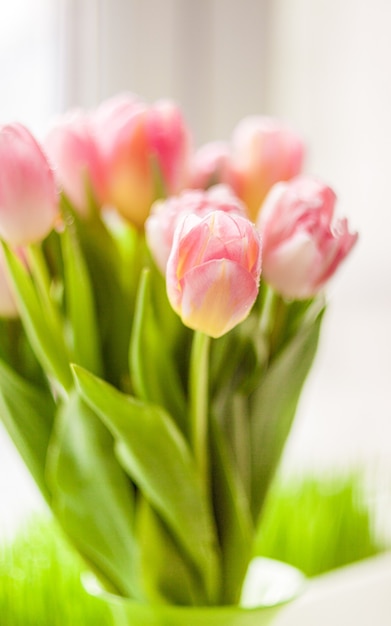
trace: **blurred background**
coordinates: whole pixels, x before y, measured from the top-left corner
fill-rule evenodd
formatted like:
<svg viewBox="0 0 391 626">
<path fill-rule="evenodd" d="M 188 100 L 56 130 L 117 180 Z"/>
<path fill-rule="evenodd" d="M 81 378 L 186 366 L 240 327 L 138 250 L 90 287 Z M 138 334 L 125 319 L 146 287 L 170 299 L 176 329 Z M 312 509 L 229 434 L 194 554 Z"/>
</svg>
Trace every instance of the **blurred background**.
<svg viewBox="0 0 391 626">
<path fill-rule="evenodd" d="M 0 123 L 18 120 L 29 126 L 39 137 L 45 133 L 51 117 L 73 106 L 89 107 L 120 91 L 131 90 L 150 102 L 165 96 L 178 100 L 194 133 L 195 143 L 228 138 L 235 124 L 247 114 L 270 114 L 284 119 L 304 136 L 309 146 L 306 171 L 320 176 L 337 191 L 340 211 L 360 233 L 360 242 L 328 291 L 330 303 L 316 363 L 307 384 L 281 469 L 288 472 L 333 472 L 353 468 L 365 469 L 380 496 L 391 493 L 391 205 L 389 189 L 391 176 L 391 3 L 384 0 L 226 0 L 16 0 L 0 3 Z M 4 434 L 0 429 L 0 521 L 5 527 L 40 504 L 36 491 Z"/>
</svg>

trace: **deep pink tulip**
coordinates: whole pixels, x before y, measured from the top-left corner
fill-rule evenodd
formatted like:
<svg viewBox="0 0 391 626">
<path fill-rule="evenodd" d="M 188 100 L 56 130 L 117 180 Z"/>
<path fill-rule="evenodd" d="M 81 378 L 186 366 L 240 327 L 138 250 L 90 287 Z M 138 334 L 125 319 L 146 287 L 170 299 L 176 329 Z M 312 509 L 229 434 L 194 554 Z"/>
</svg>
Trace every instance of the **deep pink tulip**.
<svg viewBox="0 0 391 626">
<path fill-rule="evenodd" d="M 129 221 L 141 229 L 152 205 L 157 198 L 176 193 L 183 188 L 188 175 L 188 165 L 190 136 L 180 111 L 176 105 L 168 101 L 162 101 L 150 106 L 140 102 L 135 96 L 126 94 L 104 103 L 96 114 L 96 133 L 106 172 L 105 185 L 105 202 L 114 207 Z"/>
<path fill-rule="evenodd" d="M 75 209 L 83 216 L 87 216 L 89 212 L 91 192 L 96 203 L 101 204 L 103 189 L 103 167 L 92 130 L 89 117 L 86 113 L 80 110 L 74 110 L 57 119 L 45 138 L 44 147 L 54 167 L 55 174 L 59 184 L 72 203 Z"/>
<path fill-rule="evenodd" d="M 145 223 L 145 229 L 148 246 L 157 265 L 164 275 L 167 262 L 171 249 L 175 230 L 178 224 L 187 214 L 195 214 L 201 218 L 215 210 L 246 216 L 246 211 L 244 206 L 228 187 L 224 185 L 216 185 L 207 191 L 195 190 L 186 190 L 177 196 L 173 196 L 165 200 L 156 201 L 152 207 L 151 212 Z"/>
<path fill-rule="evenodd" d="M 47 236 L 52 229 L 58 215 L 58 195 L 53 173 L 47 159 L 38 143 L 27 128 L 20 124 L 16 123 L 8 125 L 0 126 L 0 235 L 9 245 L 20 246 L 40 241 Z"/>
<path fill-rule="evenodd" d="M 173 244 L 166 271 L 167 293 L 171 304 L 186 326 L 214 337 L 223 335 L 246 318 L 257 296 L 261 269 L 261 247 L 259 234 L 252 223 L 246 218 L 216 210 L 202 218 L 195 215 L 188 215 L 178 226 L 175 232 Z"/>
<path fill-rule="evenodd" d="M 289 180 L 301 172 L 304 150 L 304 146 L 300 137 L 290 129 L 274 118 L 259 116 L 250 116 L 243 119 L 234 130 L 232 138 L 232 151 L 233 167 L 232 184 L 237 194 L 247 205 L 250 219 L 255 221 L 261 205 L 269 190 L 276 182 Z"/>
<path fill-rule="evenodd" d="M 332 189 L 316 179 L 308 176 L 299 176 L 286 183 L 278 183 L 269 193 L 262 208 L 257 225 L 261 233 L 263 242 L 263 273 L 265 280 L 281 294 L 290 299 L 305 299 L 313 296 L 322 288 L 351 250 L 357 239 L 357 233 L 349 233 L 347 219 L 335 219 L 334 214 L 336 197 Z"/>
</svg>

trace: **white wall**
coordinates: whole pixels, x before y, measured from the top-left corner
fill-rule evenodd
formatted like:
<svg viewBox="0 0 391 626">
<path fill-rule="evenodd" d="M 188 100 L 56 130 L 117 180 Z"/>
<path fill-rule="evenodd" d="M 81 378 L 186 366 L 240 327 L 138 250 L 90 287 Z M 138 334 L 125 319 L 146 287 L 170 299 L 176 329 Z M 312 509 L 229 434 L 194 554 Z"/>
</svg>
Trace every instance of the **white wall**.
<svg viewBox="0 0 391 626">
<path fill-rule="evenodd" d="M 390 153 L 391 145 L 391 4 L 384 0 L 375 0 L 370 3 L 363 0 L 274 0 L 270 46 L 271 70 L 268 75 L 266 110 L 287 118 L 307 136 L 311 149 L 307 165 L 311 172 L 321 175 L 333 185 L 338 193 L 340 212 L 346 213 L 360 234 L 359 244 L 332 288 L 330 308 L 317 365 L 312 375 L 290 450 L 293 459 L 297 462 L 348 464 L 366 459 L 372 466 L 391 466 L 391 329 L 391 248 L 389 240 L 391 229 L 391 204 L 389 190 L 391 167 Z"/>
</svg>

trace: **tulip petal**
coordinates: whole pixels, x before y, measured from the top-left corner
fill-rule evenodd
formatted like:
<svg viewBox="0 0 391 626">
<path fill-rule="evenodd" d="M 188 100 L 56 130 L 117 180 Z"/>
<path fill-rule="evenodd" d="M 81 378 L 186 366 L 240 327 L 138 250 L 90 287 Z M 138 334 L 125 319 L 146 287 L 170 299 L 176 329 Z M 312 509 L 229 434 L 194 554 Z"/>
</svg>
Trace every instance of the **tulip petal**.
<svg viewBox="0 0 391 626">
<path fill-rule="evenodd" d="M 219 259 L 207 262 L 190 270 L 181 281 L 180 286 L 182 291 L 181 304 L 181 317 L 184 324 L 194 329 L 200 330 L 215 338 L 223 335 L 247 317 L 256 297 L 258 289 L 257 283 L 249 272 L 236 263 L 227 259 Z"/>
</svg>

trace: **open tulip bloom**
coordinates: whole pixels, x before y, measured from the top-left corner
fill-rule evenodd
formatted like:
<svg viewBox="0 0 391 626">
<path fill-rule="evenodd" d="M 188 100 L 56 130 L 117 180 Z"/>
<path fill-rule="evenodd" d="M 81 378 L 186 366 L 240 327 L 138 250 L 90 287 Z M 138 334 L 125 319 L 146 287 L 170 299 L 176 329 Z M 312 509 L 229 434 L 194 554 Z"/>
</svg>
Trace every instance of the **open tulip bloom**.
<svg viewBox="0 0 391 626">
<path fill-rule="evenodd" d="M 238 604 L 269 489 L 291 427 L 302 386 L 313 361 L 325 304 L 321 290 L 355 243 L 357 235 L 349 233 L 346 220 L 334 220 L 335 193 L 319 181 L 292 170 L 293 180 L 287 180 L 292 157 L 276 120 L 271 125 L 252 121 L 245 138 L 256 126 L 257 140 L 241 165 L 233 148 L 233 169 L 255 182 L 258 162 L 261 194 L 277 172 L 283 172 L 285 182 L 272 186 L 254 222 L 254 206 L 249 210 L 228 165 L 216 187 L 187 190 L 194 182 L 190 136 L 178 108 L 172 103 L 146 104 L 127 94 L 92 112 L 69 116 L 51 131 L 45 151 L 21 125 L 0 126 L 0 232 L 2 240 L 0 295 L 0 416 L 47 503 L 68 538 L 106 589 L 142 602 L 193 605 Z M 228 142 L 224 148 L 224 164 L 230 161 Z M 260 136 L 266 127 L 267 141 Z"/>
</svg>

